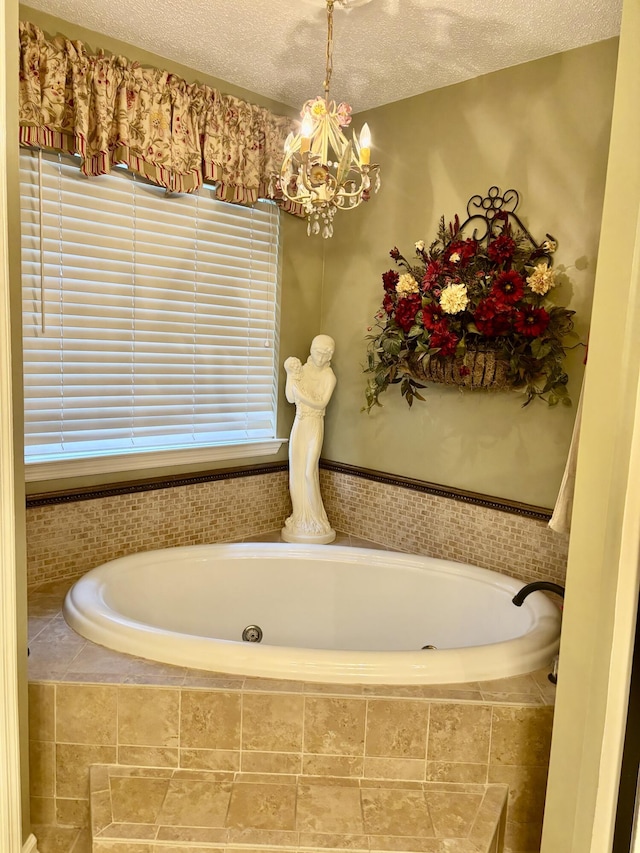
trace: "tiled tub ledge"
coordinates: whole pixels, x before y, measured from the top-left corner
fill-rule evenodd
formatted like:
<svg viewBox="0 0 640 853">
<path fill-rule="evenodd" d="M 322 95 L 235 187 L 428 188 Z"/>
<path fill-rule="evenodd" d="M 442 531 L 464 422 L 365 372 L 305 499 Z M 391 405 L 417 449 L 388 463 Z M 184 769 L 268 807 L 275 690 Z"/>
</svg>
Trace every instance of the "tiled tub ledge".
<svg viewBox="0 0 640 853">
<path fill-rule="evenodd" d="M 121 778 L 131 771 L 150 778 L 199 780 L 191 774 L 222 774 L 226 785 L 264 784 L 294 786 L 296 799 L 320 776 L 323 789 L 335 786 L 361 791 L 379 788 L 397 793 L 387 795 L 401 813 L 420 790 L 419 802 L 432 793 L 487 795 L 487 786 L 509 786 L 504 849 L 510 853 L 539 850 L 555 691 L 545 671 L 507 679 L 458 685 L 398 686 L 334 685 L 272 680 L 203 672 L 161 664 L 110 651 L 81 638 L 66 625 L 60 610 L 69 581 L 49 583 L 30 592 L 30 722 L 31 808 L 41 853 L 90 853 L 89 768 L 94 765 L 116 765 Z M 164 840 L 144 838 L 128 845 L 111 837 L 100 839 L 99 853 L 157 853 L 166 848 Z M 421 853 L 451 849 L 437 831 L 434 837 L 422 839 L 420 850 L 404 841 L 390 842 L 387 849 Z M 467 836 L 452 853 L 475 850 Z"/>
<path fill-rule="evenodd" d="M 212 772 L 96 765 L 90 770 L 90 806 L 93 853 L 126 853 L 134 843 L 136 853 L 159 853 L 160 849 L 184 851 L 189 844 L 203 851 L 244 849 L 293 851 L 304 850 L 399 851 L 422 853 L 495 853 L 503 840 L 507 785 L 446 785 L 434 783 L 386 783 L 378 780 Z"/>
</svg>

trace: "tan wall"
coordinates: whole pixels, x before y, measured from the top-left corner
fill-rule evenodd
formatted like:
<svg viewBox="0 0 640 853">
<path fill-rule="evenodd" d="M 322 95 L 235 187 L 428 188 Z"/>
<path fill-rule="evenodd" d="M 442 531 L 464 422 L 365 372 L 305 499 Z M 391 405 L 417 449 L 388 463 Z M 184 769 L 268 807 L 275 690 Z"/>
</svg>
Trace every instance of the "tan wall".
<svg viewBox="0 0 640 853">
<path fill-rule="evenodd" d="M 282 305 L 281 318 L 280 365 L 289 354 L 307 358 L 309 341 L 317 333 L 319 324 L 324 247 L 321 242 L 308 240 L 306 233 L 306 223 L 289 215 L 281 215 L 282 253 Z M 20 19 L 34 23 L 50 35 L 61 34 L 82 41 L 91 51 L 101 48 L 147 65 L 164 68 L 192 82 L 197 80 L 225 92 L 266 107 L 280 114 L 292 113 L 290 108 L 240 88 L 232 84 L 200 73 L 159 56 L 24 6 L 20 6 Z M 28 484 L 27 489 L 31 494 L 58 488 L 71 488 L 139 478 L 142 473 L 136 472 L 68 478 L 62 481 L 44 481 Z M 287 458 L 287 448 L 285 444 L 278 454 L 258 460 L 247 458 L 215 463 L 174 466 L 144 471 L 143 476 L 150 477 L 176 473 L 187 473 L 235 465 L 241 465 Z M 292 408 L 284 399 L 284 372 L 281 368 L 278 414 L 278 435 L 287 437 L 293 420 Z M 20 206 L 14 205 L 12 209 L 17 211 Z"/>
<path fill-rule="evenodd" d="M 492 184 L 520 191 L 522 217 L 538 240 L 551 232 L 559 241 L 556 264 L 569 266 L 572 285 L 559 288 L 556 298 L 577 311 L 577 331 L 586 340 L 592 298 L 613 97 L 617 40 L 610 40 L 495 73 L 376 109 L 353 120 L 358 131 L 365 118 L 373 129 L 373 159 L 381 164 L 382 189 L 368 205 L 336 217 L 336 233 L 327 251 L 323 298 L 322 330 L 336 338 L 335 370 L 339 381 L 328 413 L 324 456 L 329 459 L 548 507 L 555 501 L 567 453 L 575 408 L 550 410 L 538 400 L 523 411 L 520 398 L 512 392 L 490 395 L 430 385 L 426 393 L 429 402 L 408 409 L 395 387 L 382 396 L 384 407 L 368 415 L 359 413 L 364 401 L 365 336 L 382 298 L 381 274 L 393 264 L 387 253 L 395 244 L 409 257 L 417 240 L 432 241 L 439 216 L 464 215 L 467 200 L 475 193 L 485 193 Z M 577 402 L 581 382 L 583 350 L 577 350 L 569 359 L 570 391 Z"/>
</svg>

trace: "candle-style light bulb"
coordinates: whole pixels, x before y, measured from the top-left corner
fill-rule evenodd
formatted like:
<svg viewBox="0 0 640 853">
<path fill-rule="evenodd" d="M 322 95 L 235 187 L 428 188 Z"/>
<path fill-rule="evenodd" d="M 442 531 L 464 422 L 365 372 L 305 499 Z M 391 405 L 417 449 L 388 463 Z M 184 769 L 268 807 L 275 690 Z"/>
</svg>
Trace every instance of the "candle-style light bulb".
<svg viewBox="0 0 640 853">
<path fill-rule="evenodd" d="M 313 119 L 310 113 L 306 112 L 302 122 L 300 134 L 301 136 L 301 143 L 300 150 L 303 154 L 309 151 L 311 137 L 313 130 Z"/>
<path fill-rule="evenodd" d="M 361 165 L 370 165 L 370 157 L 371 135 L 369 127 L 366 122 L 362 127 L 359 139 L 360 153 L 360 161 Z"/>
</svg>

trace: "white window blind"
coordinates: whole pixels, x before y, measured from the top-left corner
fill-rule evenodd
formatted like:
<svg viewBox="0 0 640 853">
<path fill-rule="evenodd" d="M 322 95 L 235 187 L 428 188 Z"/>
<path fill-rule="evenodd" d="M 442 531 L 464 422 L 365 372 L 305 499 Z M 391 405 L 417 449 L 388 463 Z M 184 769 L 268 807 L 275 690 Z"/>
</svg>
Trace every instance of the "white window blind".
<svg viewBox="0 0 640 853">
<path fill-rule="evenodd" d="M 279 221 L 276 206 L 265 202 L 247 209 L 217 201 L 206 188 L 196 195 L 167 196 L 164 190 L 120 169 L 96 178 L 85 178 L 72 158 L 23 149 L 20 154 L 26 462 L 38 463 L 126 456 L 116 471 L 131 466 L 131 453 L 245 445 L 237 455 L 252 456 L 250 446 L 275 438 L 278 321 Z"/>
</svg>

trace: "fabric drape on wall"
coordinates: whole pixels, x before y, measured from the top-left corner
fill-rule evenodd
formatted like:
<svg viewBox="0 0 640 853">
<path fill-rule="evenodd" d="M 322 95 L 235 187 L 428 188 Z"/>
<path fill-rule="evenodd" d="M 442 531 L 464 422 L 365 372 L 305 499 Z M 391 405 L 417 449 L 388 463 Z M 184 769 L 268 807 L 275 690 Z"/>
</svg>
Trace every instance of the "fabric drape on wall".
<svg viewBox="0 0 640 853">
<path fill-rule="evenodd" d="M 48 38 L 36 25 L 20 22 L 20 139 L 21 143 L 82 155 L 82 172 L 89 175 L 105 174 L 117 163 L 126 163 L 130 169 L 175 192 L 191 192 L 206 180 L 216 182 L 219 199 L 249 204 L 269 196 L 270 175 L 279 171 L 286 136 L 293 127 L 293 120 L 202 85 L 190 83 L 168 72 L 139 65 L 120 56 L 90 55 L 82 44 L 59 36 Z"/>
</svg>

